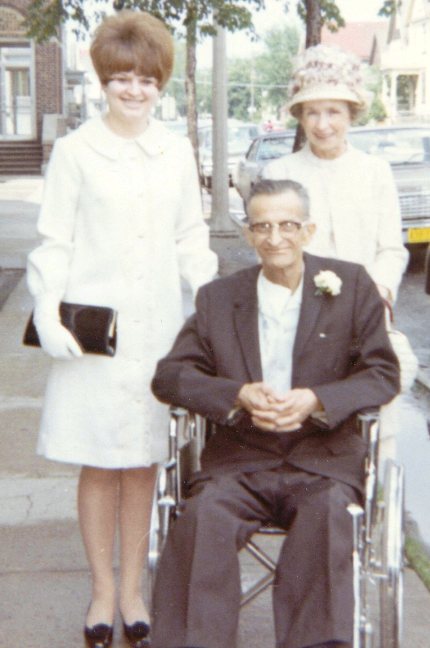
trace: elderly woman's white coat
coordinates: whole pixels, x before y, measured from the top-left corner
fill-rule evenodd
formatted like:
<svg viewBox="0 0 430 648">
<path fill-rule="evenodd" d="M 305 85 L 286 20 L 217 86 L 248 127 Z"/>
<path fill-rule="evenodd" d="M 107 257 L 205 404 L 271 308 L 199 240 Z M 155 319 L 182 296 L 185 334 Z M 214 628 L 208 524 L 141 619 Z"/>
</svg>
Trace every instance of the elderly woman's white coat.
<svg viewBox="0 0 430 648">
<path fill-rule="evenodd" d="M 38 451 L 50 459 L 108 468 L 125 468 L 149 465 L 165 458 L 167 445 L 167 410 L 150 394 L 150 382 L 158 359 L 168 351 L 183 320 L 180 276 L 188 281 L 194 291 L 216 274 L 216 257 L 208 246 L 208 229 L 203 220 L 195 161 L 189 141 L 171 133 L 160 123 L 153 120 L 147 130 L 133 141 L 115 136 L 100 118 L 95 118 L 56 142 L 47 174 L 41 213 L 38 226 L 43 243 L 28 256 L 28 284 L 37 304 L 56 304 L 60 301 L 110 306 L 118 311 L 118 348 L 114 358 L 88 355 L 70 360 L 54 360 L 47 386 L 39 440 Z"/>
<path fill-rule="evenodd" d="M 379 157 L 367 154 L 348 144 L 347 149 L 343 154 L 333 159 L 325 159 L 316 157 L 307 142 L 302 150 L 271 162 L 264 170 L 264 177 L 272 179 L 290 179 L 301 183 L 309 193 L 311 218 L 317 228 L 307 249 L 314 254 L 338 258 L 363 264 L 375 282 L 389 289 L 394 300 L 409 256 L 402 242 L 400 208 L 398 196 L 392 172 L 388 163 Z"/>
</svg>

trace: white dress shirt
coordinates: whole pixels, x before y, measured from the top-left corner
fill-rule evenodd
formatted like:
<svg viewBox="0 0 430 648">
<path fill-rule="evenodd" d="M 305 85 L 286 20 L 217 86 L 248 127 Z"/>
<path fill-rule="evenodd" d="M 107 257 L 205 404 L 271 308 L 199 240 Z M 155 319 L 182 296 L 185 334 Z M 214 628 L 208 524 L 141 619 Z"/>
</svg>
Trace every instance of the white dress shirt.
<svg viewBox="0 0 430 648">
<path fill-rule="evenodd" d="M 291 388 L 293 349 L 299 317 L 303 290 L 303 275 L 299 285 L 293 294 L 288 288 L 272 282 L 265 277 L 261 271 L 258 278 L 257 287 L 259 318 L 259 338 L 263 380 L 282 396 Z"/>
</svg>

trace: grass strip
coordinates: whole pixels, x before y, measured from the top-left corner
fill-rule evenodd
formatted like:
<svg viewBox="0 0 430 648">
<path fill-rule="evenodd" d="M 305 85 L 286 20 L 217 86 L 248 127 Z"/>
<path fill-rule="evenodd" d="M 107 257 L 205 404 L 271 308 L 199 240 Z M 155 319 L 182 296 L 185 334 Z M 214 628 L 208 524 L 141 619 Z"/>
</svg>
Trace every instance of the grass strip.
<svg viewBox="0 0 430 648">
<path fill-rule="evenodd" d="M 430 559 L 429 552 L 423 546 L 421 541 L 411 536 L 405 538 L 405 554 L 411 566 L 430 592 Z"/>
</svg>

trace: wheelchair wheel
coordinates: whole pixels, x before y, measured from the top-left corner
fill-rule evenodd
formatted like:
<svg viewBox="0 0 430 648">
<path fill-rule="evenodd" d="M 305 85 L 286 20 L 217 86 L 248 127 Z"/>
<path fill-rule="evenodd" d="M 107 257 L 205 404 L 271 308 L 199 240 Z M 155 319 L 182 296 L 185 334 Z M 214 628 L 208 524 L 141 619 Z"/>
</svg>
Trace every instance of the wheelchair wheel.
<svg viewBox="0 0 430 648">
<path fill-rule="evenodd" d="M 404 512 L 404 468 L 389 460 L 386 466 L 384 482 L 384 511 L 383 516 L 381 556 L 382 577 L 380 583 L 380 648 L 399 648 L 401 644 L 403 608 L 403 556 L 404 534 L 403 524 Z"/>
<path fill-rule="evenodd" d="M 150 529 L 149 534 L 148 569 L 149 575 L 150 599 L 152 596 L 158 564 L 168 533 L 175 511 L 175 501 L 173 497 L 168 494 L 167 485 L 168 474 L 165 468 L 161 466 L 158 476 L 152 505 Z"/>
</svg>

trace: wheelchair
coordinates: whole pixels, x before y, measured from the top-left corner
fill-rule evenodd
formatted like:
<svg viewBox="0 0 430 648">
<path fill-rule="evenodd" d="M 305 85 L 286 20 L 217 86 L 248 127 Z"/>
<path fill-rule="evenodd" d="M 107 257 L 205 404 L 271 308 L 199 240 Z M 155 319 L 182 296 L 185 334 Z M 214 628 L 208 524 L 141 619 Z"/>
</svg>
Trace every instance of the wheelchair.
<svg viewBox="0 0 430 648">
<path fill-rule="evenodd" d="M 404 536 L 404 468 L 391 460 L 386 461 L 382 486 L 378 478 L 379 460 L 379 421 L 377 411 L 357 415 L 357 424 L 367 445 L 367 453 L 365 463 L 365 494 L 363 506 L 351 503 L 347 508 L 352 517 L 353 539 L 353 574 L 354 608 L 353 648 L 401 648 L 402 623 Z M 210 422 L 184 409 L 172 407 L 170 411 L 169 457 L 159 470 L 152 510 L 149 543 L 148 566 L 151 594 L 155 579 L 158 561 L 170 528 L 181 511 L 181 504 L 186 492 L 187 478 L 195 471 L 200 469 L 200 456 L 205 443 L 213 430 Z M 241 607 L 246 605 L 274 583 L 276 564 L 254 537 L 286 535 L 289 531 L 271 526 L 263 526 L 243 548 L 264 568 L 264 575 L 246 586 L 242 583 Z"/>
</svg>

